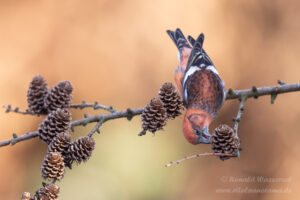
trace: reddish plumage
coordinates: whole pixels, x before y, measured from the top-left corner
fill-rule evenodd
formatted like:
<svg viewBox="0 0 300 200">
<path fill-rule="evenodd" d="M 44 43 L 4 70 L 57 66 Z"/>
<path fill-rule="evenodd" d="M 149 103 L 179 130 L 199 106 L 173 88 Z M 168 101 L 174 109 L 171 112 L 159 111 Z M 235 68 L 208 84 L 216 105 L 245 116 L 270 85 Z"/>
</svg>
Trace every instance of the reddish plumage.
<svg viewBox="0 0 300 200">
<path fill-rule="evenodd" d="M 196 129 L 198 130 L 203 129 L 208 126 L 211 122 L 213 120 L 209 114 L 201 110 L 197 109 L 188 109 L 185 115 L 183 122 L 183 133 L 186 140 L 192 144 L 199 144 L 199 142 L 201 139 L 199 135 L 195 134 L 194 130 Z"/>
<path fill-rule="evenodd" d="M 191 47 L 184 36 L 180 29 L 176 29 L 174 32 L 169 30 L 167 32 L 168 34 L 174 42 L 178 49 L 179 63 L 178 67 L 176 68 L 174 72 L 175 80 L 178 90 L 178 91 L 182 92 L 182 83 L 188 60 L 191 52 Z"/>
<path fill-rule="evenodd" d="M 212 115 L 212 118 L 215 118 L 219 109 L 220 109 L 223 103 L 224 95 L 223 87 L 220 79 L 215 73 L 210 70 L 205 69 L 201 69 L 196 71 L 187 79 L 186 83 L 185 88 L 187 92 L 185 99 L 187 107 L 193 109 L 199 109 L 204 111 Z"/>
<path fill-rule="evenodd" d="M 176 68 L 174 73 L 176 85 L 177 85 L 178 91 L 182 92 L 182 83 L 188 60 L 191 50 L 191 48 L 187 47 L 180 49 L 179 54 L 180 52 L 180 63 L 178 67 Z"/>
<path fill-rule="evenodd" d="M 196 41 L 190 35 L 188 38 L 194 48 L 191 48 L 181 31 L 178 28 L 175 32 L 167 31 L 169 35 L 175 43 L 179 51 L 179 65 L 175 71 L 175 80 L 179 91 L 181 91 L 187 111 L 184 118 L 183 125 L 183 133 L 186 139 L 192 144 L 209 143 L 209 139 L 210 135 L 208 131 L 208 127 L 217 114 L 224 102 L 226 93 L 223 81 L 220 78 L 217 71 L 212 62 L 202 47 L 204 39 L 204 35 L 200 34 Z"/>
</svg>

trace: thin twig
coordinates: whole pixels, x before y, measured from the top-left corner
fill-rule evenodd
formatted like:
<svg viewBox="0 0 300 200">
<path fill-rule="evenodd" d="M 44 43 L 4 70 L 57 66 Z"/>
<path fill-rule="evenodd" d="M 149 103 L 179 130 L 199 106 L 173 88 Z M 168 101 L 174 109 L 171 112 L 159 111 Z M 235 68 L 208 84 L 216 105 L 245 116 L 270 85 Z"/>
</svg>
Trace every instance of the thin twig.
<svg viewBox="0 0 300 200">
<path fill-rule="evenodd" d="M 24 111 L 19 110 L 19 109 L 18 107 L 14 108 L 13 109 L 11 105 L 3 105 L 2 107 L 4 108 L 6 113 L 12 112 L 25 115 L 35 115 L 35 114 L 27 109 L 28 110 Z"/>
<path fill-rule="evenodd" d="M 100 126 L 104 123 L 104 119 L 103 119 L 99 120 L 99 121 L 91 131 L 88 135 L 90 137 L 92 137 L 95 132 L 99 133 L 100 135 Z"/>
<path fill-rule="evenodd" d="M 298 91 L 300 90 L 300 83 L 295 83 L 297 84 L 285 84 L 277 86 L 267 87 L 255 88 L 258 90 L 254 91 L 252 90 L 254 89 L 240 90 L 235 90 L 229 89 L 227 93 L 226 100 L 234 99 L 239 98 L 244 95 L 248 97 L 248 98 L 274 94 L 278 94 L 291 92 Z"/>
<path fill-rule="evenodd" d="M 234 125 L 234 133 L 235 137 L 238 137 L 238 127 L 242 117 L 244 109 L 244 105 L 247 99 L 247 96 L 242 96 L 240 101 L 239 108 L 237 115 L 234 119 L 233 117 Z"/>
<path fill-rule="evenodd" d="M 79 109 L 77 108 L 81 109 L 90 107 L 94 109 L 94 110 L 101 109 L 108 111 L 112 113 L 116 112 L 118 111 L 114 110 L 112 106 L 108 107 L 100 104 L 97 102 L 93 103 L 95 104 L 87 103 L 84 101 L 83 100 L 82 104 L 72 104 L 70 107 L 75 109 Z"/>
<path fill-rule="evenodd" d="M 143 112 L 144 108 L 140 108 L 136 109 L 128 109 L 125 111 L 121 111 L 108 114 L 96 115 L 91 117 L 85 118 L 78 120 L 72 122 L 70 127 L 74 129 L 74 127 L 79 126 L 85 125 L 89 123 L 97 122 L 102 119 L 102 120 L 106 121 L 105 122 L 113 119 L 122 118 L 126 118 L 130 120 L 133 117 L 137 115 L 139 115 Z"/>
<path fill-rule="evenodd" d="M 11 139 L 3 141 L 0 141 L 0 147 L 6 146 L 9 145 L 13 145 L 19 142 L 33 138 L 37 137 L 38 135 L 38 133 L 36 132 L 31 132 L 27 133 L 23 135 L 15 137 L 14 137 Z"/>
<path fill-rule="evenodd" d="M 238 112 L 236 117 L 234 119 L 233 117 L 234 125 L 234 129 L 233 127 L 234 133 L 234 135 L 237 139 L 238 137 L 238 127 L 242 117 L 244 110 L 244 105 L 247 99 L 247 96 L 241 96 Z M 238 149 L 235 156 L 240 157 L 240 149 Z"/>
<path fill-rule="evenodd" d="M 97 102 L 93 103 L 95 104 L 87 103 L 84 101 L 83 100 L 82 104 L 73 104 L 69 107 L 71 108 L 78 109 L 90 108 L 88 107 L 95 109 L 93 110 L 102 109 L 108 111 L 112 113 L 117 112 L 117 110 L 114 110 L 112 106 L 108 107 L 100 104 Z M 25 115 L 38 115 L 32 112 L 28 109 L 25 111 L 20 110 L 18 107 L 14 108 L 13 109 L 11 105 L 3 105 L 2 107 L 4 108 L 6 113 L 12 112 Z M 41 115 L 47 115 L 45 114 L 38 114 Z"/>
<path fill-rule="evenodd" d="M 175 164 L 178 164 L 184 161 L 192 159 L 199 157 L 206 156 L 228 156 L 235 157 L 234 155 L 225 153 L 200 153 L 202 154 L 197 154 L 189 156 L 187 156 L 179 160 L 175 161 L 173 161 L 165 165 L 165 167 L 169 167 Z"/>
</svg>

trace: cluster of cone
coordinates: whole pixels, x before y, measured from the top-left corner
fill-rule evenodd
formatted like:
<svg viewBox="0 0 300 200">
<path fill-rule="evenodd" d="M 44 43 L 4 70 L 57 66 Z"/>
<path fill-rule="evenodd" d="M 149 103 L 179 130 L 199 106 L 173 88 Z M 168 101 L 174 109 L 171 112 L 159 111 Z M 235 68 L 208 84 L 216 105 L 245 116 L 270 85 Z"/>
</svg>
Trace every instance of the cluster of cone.
<svg viewBox="0 0 300 200">
<path fill-rule="evenodd" d="M 43 187 L 36 191 L 32 198 L 29 192 L 24 192 L 21 197 L 21 200 L 58 200 L 59 188 L 58 186 L 54 184 L 55 183 L 49 184 L 43 183 Z"/>
<path fill-rule="evenodd" d="M 172 83 L 167 82 L 163 84 L 159 91 L 158 96 L 152 99 L 151 99 L 150 103 L 146 106 L 141 116 L 142 124 L 143 131 L 138 135 L 140 136 L 145 135 L 147 130 L 148 131 L 154 133 L 159 130 L 162 130 L 166 123 L 169 118 L 173 119 L 178 116 L 181 115 L 181 111 L 183 110 L 183 103 L 181 97 L 175 87 Z"/>
<path fill-rule="evenodd" d="M 230 159 L 228 158 L 233 157 L 237 156 L 239 151 L 241 150 L 240 145 L 240 140 L 234 133 L 233 129 L 227 125 L 225 124 L 220 124 L 214 131 L 211 138 L 211 144 L 212 150 L 216 153 L 230 154 L 233 156 L 220 156 L 218 157 L 222 160 Z"/>
<path fill-rule="evenodd" d="M 27 98 L 29 110 L 36 114 L 40 115 L 47 114 L 58 109 L 59 108 L 69 108 L 71 104 L 72 96 L 71 96 L 73 89 L 72 84 L 68 81 L 64 81 L 60 82 L 50 90 L 48 87 L 46 82 L 41 75 L 36 75 L 31 82 L 27 94 Z"/>
<path fill-rule="evenodd" d="M 90 158 L 95 147 L 95 142 L 92 137 L 84 136 L 72 141 L 69 131 L 71 122 L 71 114 L 69 110 L 71 104 L 73 87 L 70 82 L 66 81 L 60 82 L 50 90 L 49 90 L 45 81 L 42 76 L 38 75 L 33 78 L 30 84 L 27 96 L 29 110 L 38 115 L 47 114 L 48 115 L 39 126 L 38 131 L 39 138 L 48 145 L 48 150 L 41 168 L 42 177 L 47 180 L 54 182 L 63 178 L 65 171 L 65 167 L 72 168 L 72 164 L 74 161 L 78 164 L 86 161 Z M 59 187 L 53 184 L 48 185 L 43 183 L 43 188 L 38 190 L 32 198 L 28 192 L 23 193 L 22 198 L 31 200 L 42 199 L 56 200 L 59 192 Z"/>
<path fill-rule="evenodd" d="M 139 135 L 140 136 L 145 135 L 147 131 L 154 133 L 159 130 L 162 130 L 166 123 L 169 118 L 173 119 L 181 114 L 181 112 L 183 109 L 183 103 L 181 97 L 175 87 L 172 83 L 167 82 L 163 84 L 159 91 L 158 96 L 152 99 L 151 99 L 150 103 L 146 106 L 141 116 L 142 124 L 143 129 Z M 234 133 L 233 129 L 227 125 L 223 124 L 215 129 L 210 141 L 211 143 L 212 150 L 216 153 L 230 154 L 236 156 L 240 150 L 240 141 L 238 137 Z M 221 160 L 225 160 L 230 158 L 230 156 L 219 156 Z"/>
</svg>

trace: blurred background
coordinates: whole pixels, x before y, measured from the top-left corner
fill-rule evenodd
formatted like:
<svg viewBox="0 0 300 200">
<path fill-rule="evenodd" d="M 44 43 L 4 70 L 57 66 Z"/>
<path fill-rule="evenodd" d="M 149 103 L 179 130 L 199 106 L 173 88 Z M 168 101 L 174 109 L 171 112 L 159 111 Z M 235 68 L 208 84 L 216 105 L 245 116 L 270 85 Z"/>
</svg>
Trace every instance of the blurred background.
<svg viewBox="0 0 300 200">
<path fill-rule="evenodd" d="M 197 37 L 199 33 L 204 32 L 206 37 L 204 47 L 214 62 L 228 88 L 239 89 L 276 85 L 278 79 L 288 83 L 300 82 L 300 24 L 299 1 L 254 0 L 224 1 L 213 0 L 209 1 L 175 0 L 170 1 L 106 0 L 40 1 L 26 0 L 24 1 L 0 1 L 0 104 L 18 106 L 23 110 L 27 108 L 26 95 L 29 83 L 34 75 L 41 74 L 51 87 L 61 80 L 70 80 L 74 87 L 73 103 L 79 103 L 83 100 L 90 102 L 96 101 L 119 110 L 142 107 L 148 103 L 150 99 L 157 95 L 158 90 L 164 82 L 173 81 L 173 72 L 178 63 L 176 48 L 166 33 L 167 29 L 174 30 L 179 26 L 184 33 Z M 300 92 L 279 95 L 272 106 L 269 97 L 247 100 L 243 118 L 240 124 L 239 134 L 242 140 L 243 150 L 239 159 L 231 159 L 223 162 L 215 157 L 205 157 L 192 160 L 165 169 L 164 164 L 187 155 L 211 151 L 210 146 L 202 145 L 193 146 L 186 142 L 181 131 L 182 116 L 170 121 L 163 131 L 141 137 L 136 136 L 141 130 L 140 117 L 135 117 L 130 123 L 125 119 L 110 121 L 104 124 L 101 129 L 101 135 L 95 135 L 96 149 L 88 162 L 74 167 L 66 171 L 65 178 L 59 182 L 61 200 L 98 199 L 150 200 L 167 199 L 228 199 L 232 200 L 245 199 L 267 200 L 280 199 L 299 199 L 300 175 L 299 167 L 300 113 L 299 101 Z M 42 179 L 40 169 L 47 146 L 36 138 L 15 145 L 0 148 L 0 199 L 19 199 L 23 191 L 35 192 L 41 186 Z M 13 113 L 5 114 L 3 108 L 0 117 L 0 140 L 11 138 L 14 132 L 19 135 L 36 130 L 43 117 L 26 116 Z M 220 123 L 234 124 L 231 120 L 236 114 L 238 107 L 238 100 L 227 101 L 209 130 L 213 130 Z M 243 180 L 248 177 L 288 178 L 288 180 L 275 183 Z M 82 118 L 84 113 L 95 114 L 105 113 L 104 111 L 88 109 L 83 111 L 72 110 L 73 120 Z M 76 128 L 73 138 L 85 135 L 91 130 L 94 124 L 83 127 Z M 252 189 L 267 189 L 267 192 L 248 192 Z"/>
</svg>

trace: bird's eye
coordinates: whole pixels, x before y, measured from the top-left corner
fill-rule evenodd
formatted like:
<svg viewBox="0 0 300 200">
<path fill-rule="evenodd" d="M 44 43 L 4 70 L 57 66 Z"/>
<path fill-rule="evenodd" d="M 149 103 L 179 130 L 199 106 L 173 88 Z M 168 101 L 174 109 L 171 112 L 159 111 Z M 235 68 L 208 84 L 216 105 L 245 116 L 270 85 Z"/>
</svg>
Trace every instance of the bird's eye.
<svg viewBox="0 0 300 200">
<path fill-rule="evenodd" d="M 201 135 L 202 133 L 202 131 L 200 130 L 194 129 L 195 134 L 197 135 Z"/>
</svg>

